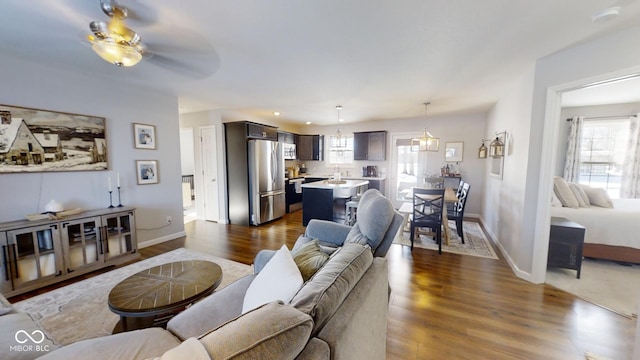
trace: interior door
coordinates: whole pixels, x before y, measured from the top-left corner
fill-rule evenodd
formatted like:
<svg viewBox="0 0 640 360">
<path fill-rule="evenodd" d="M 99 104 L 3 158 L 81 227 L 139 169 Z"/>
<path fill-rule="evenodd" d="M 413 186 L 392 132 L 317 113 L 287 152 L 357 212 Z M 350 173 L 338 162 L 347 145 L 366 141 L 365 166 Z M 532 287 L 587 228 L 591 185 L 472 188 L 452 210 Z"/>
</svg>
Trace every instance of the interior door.
<svg viewBox="0 0 640 360">
<path fill-rule="evenodd" d="M 215 127 L 204 127 L 200 129 L 203 186 L 204 219 L 210 221 L 219 221 L 219 198 L 217 177 L 218 171 L 216 144 L 216 131 Z"/>
</svg>

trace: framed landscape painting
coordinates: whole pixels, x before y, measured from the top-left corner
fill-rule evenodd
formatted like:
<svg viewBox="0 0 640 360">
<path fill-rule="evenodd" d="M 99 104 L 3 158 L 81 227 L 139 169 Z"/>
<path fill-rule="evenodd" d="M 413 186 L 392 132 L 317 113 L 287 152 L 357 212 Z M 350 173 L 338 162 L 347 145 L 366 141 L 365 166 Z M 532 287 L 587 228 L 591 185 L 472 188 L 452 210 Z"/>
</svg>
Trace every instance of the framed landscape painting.
<svg viewBox="0 0 640 360">
<path fill-rule="evenodd" d="M 93 116 L 58 112 L 4 105 L 0 105 L 0 173 L 45 172 L 102 170 L 108 169 L 107 156 L 107 142 L 105 130 L 105 118 Z"/>
</svg>

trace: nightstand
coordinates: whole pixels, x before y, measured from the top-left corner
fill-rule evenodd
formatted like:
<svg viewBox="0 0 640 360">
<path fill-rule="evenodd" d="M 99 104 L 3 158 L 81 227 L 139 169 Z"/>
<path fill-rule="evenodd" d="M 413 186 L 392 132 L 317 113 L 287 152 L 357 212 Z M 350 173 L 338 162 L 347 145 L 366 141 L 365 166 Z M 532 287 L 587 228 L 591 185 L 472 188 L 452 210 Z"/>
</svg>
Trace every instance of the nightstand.
<svg viewBox="0 0 640 360">
<path fill-rule="evenodd" d="M 580 279 L 583 252 L 585 228 L 581 225 L 565 218 L 557 217 L 552 217 L 551 220 L 547 267 L 556 267 L 577 270 L 577 278 Z"/>
</svg>

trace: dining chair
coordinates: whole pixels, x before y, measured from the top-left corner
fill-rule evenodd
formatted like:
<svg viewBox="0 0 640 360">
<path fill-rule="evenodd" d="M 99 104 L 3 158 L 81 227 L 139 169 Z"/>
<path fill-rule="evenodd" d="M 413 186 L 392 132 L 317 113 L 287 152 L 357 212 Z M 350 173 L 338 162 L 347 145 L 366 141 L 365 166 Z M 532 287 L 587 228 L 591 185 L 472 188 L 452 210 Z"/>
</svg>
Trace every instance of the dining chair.
<svg viewBox="0 0 640 360">
<path fill-rule="evenodd" d="M 411 250 L 413 250 L 415 233 L 417 229 L 425 227 L 432 229 L 435 233 L 434 239 L 437 241 L 439 254 L 442 254 L 442 220 L 444 201 L 444 195 L 445 189 L 439 189 L 417 188 L 413 188 L 413 211 L 410 218 L 410 232 Z"/>
<path fill-rule="evenodd" d="M 465 182 L 460 179 L 456 192 L 456 197 L 459 198 L 461 197 L 463 187 L 464 187 Z M 448 213 L 454 210 L 457 205 L 457 203 L 446 203 Z"/>
<path fill-rule="evenodd" d="M 461 239 L 462 244 L 464 244 L 464 238 L 463 223 L 464 211 L 470 188 L 470 183 L 464 183 L 459 195 L 458 196 L 458 201 L 454 204 L 453 209 L 448 209 L 447 214 L 448 220 L 454 220 L 456 224 L 456 230 Z"/>
</svg>

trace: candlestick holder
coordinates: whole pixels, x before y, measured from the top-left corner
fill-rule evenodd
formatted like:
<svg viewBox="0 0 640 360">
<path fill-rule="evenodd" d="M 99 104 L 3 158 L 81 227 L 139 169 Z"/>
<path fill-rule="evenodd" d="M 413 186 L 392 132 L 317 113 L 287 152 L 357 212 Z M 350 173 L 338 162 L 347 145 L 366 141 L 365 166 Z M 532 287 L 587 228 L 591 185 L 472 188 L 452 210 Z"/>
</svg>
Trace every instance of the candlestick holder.
<svg viewBox="0 0 640 360">
<path fill-rule="evenodd" d="M 118 193 L 118 197 L 119 205 L 116 207 L 123 207 L 122 203 L 121 202 L 121 195 L 120 191 L 121 187 L 119 186 L 117 187 Z"/>
<path fill-rule="evenodd" d="M 109 192 L 110 206 L 107 208 L 114 208 L 113 204 L 112 203 L 112 190 L 109 190 Z"/>
</svg>

